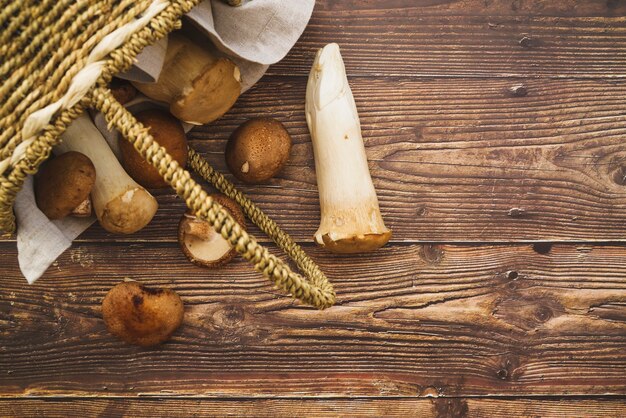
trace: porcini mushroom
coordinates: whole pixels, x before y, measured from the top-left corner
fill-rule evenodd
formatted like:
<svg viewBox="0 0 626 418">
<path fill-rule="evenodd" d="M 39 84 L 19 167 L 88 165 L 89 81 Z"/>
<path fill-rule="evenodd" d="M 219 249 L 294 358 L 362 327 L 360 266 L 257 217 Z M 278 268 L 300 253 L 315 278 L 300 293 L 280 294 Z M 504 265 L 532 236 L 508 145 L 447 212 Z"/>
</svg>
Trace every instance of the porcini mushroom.
<svg viewBox="0 0 626 418">
<path fill-rule="evenodd" d="M 157 142 L 166 149 L 173 159 L 177 161 L 182 168 L 186 166 L 188 149 L 186 136 L 181 123 L 167 112 L 159 109 L 152 109 L 139 112 L 135 115 L 136 119 L 146 127 L 150 129 L 150 133 Z M 146 188 L 165 188 L 169 186 L 154 167 L 142 157 L 129 141 L 124 138 L 120 137 L 118 142 L 119 146 L 121 163 L 126 171 L 133 179 Z"/>
<path fill-rule="evenodd" d="M 145 347 L 159 344 L 169 339 L 182 322 L 184 314 L 184 306 L 179 296 L 172 289 L 155 289 L 146 287 L 134 281 L 126 281 L 115 286 L 108 292 L 102 303 L 102 312 L 105 323 L 109 332 L 128 343 Z"/>
<path fill-rule="evenodd" d="M 288 160 L 292 144 L 291 137 L 281 122 L 268 118 L 256 118 L 248 121 L 239 126 L 231 135 L 227 143 L 225 154 L 226 162 L 229 169 L 237 178 L 247 183 L 256 184 L 267 180 L 275 176 L 283 167 Z"/>
<path fill-rule="evenodd" d="M 35 177 L 35 191 L 37 206 L 48 218 L 54 220 L 63 218 L 69 215 L 80 216 L 89 216 L 91 212 L 91 206 L 89 196 L 96 179 L 96 170 L 91 160 L 85 155 L 79 152 L 70 151 L 45 162 Z"/>
<path fill-rule="evenodd" d="M 220 55 L 216 48 L 210 44 L 201 45 L 179 33 L 171 33 L 168 39 L 168 45 L 162 70 L 156 83 L 146 83 L 134 82 L 135 87 L 141 92 L 152 99 L 168 103 L 172 114 L 182 121 L 197 125 L 211 122 L 219 118 L 231 108 L 241 93 L 241 75 L 238 67 L 229 59 Z"/>
<path fill-rule="evenodd" d="M 179 242 L 182 250 L 186 257 L 194 264 L 204 267 L 215 268 L 223 266 L 232 260 L 237 254 L 236 250 L 216 231 L 212 227 L 209 223 L 196 217 L 190 213 L 185 213 L 181 219 L 179 226 Z M 213 194 L 212 198 L 225 208 L 242 227 L 245 231 L 245 220 L 243 212 L 237 203 L 231 199 L 223 195 Z"/>
<path fill-rule="evenodd" d="M 386 244 L 391 236 L 391 231 L 386 228 L 382 218 L 376 193 L 369 170 L 356 107 L 348 82 L 343 61 L 337 44 L 330 44 L 318 51 L 309 76 L 306 93 L 306 118 L 312 139 L 321 211 L 321 220 L 319 228 L 315 234 L 315 242 L 333 252 L 342 253 L 356 253 L 374 250 Z"/>
<path fill-rule="evenodd" d="M 96 180 L 92 189 L 91 195 L 93 207 L 96 215 L 103 228 L 110 232 L 128 234 L 138 231 L 150 222 L 158 207 L 156 200 L 152 195 L 128 176 L 109 147 L 105 139 L 87 116 L 83 114 L 71 123 L 61 136 L 63 141 L 56 148 L 62 152 L 77 151 L 86 155 L 94 164 L 96 172 Z"/>
</svg>

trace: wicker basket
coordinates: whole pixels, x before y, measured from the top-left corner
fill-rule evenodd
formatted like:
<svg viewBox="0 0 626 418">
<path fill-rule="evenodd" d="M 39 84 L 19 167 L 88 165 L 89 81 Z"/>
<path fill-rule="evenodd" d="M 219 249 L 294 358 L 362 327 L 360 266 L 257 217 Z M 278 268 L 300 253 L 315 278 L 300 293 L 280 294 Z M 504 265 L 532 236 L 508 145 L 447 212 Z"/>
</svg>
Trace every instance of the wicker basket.
<svg viewBox="0 0 626 418">
<path fill-rule="evenodd" d="M 306 277 L 298 275 L 243 230 L 230 215 L 193 180 L 189 172 L 180 167 L 127 110 L 115 100 L 107 86 L 113 75 L 129 69 L 138 53 L 145 47 L 180 27 L 181 17 L 201 0 L 0 0 L 0 56 L 3 60 L 0 64 L 0 188 L 0 230 L 11 234 L 16 230 L 12 204 L 27 175 L 34 174 L 41 163 L 48 158 L 68 124 L 87 108 L 92 107 L 102 112 L 108 123 L 118 129 L 143 157 L 153 165 L 196 215 L 206 220 L 234 246 L 238 252 L 276 285 L 302 301 L 321 309 L 331 306 L 335 299 L 333 288 L 319 268 L 290 237 L 220 174 L 213 170 L 199 154 L 190 149 L 190 167 L 220 191 L 238 202 L 248 217 L 291 257 Z"/>
</svg>

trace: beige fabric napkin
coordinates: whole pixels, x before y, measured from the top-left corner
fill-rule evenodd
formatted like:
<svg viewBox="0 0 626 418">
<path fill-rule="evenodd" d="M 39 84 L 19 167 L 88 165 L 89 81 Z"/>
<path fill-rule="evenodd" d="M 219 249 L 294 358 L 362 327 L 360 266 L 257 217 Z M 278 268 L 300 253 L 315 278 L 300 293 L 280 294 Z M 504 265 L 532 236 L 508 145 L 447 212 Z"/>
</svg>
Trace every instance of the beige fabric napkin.
<svg viewBox="0 0 626 418">
<path fill-rule="evenodd" d="M 188 17 L 206 37 L 212 41 L 238 64 L 241 70 L 244 91 L 258 81 L 270 65 L 282 59 L 301 35 L 311 15 L 316 0 L 247 0 L 242 6 L 235 8 L 228 6 L 220 0 L 205 0 L 190 12 Z M 28 178 L 16 200 L 15 207 L 18 230 L 17 235 L 18 261 L 22 272 L 29 283 L 36 281 L 56 259 L 70 246 L 72 241 L 94 222 L 94 218 L 69 218 L 59 221 L 51 221 L 36 207 L 33 189 L 33 180 Z M 162 41 L 145 49 L 139 56 L 135 67 L 122 76 L 133 80 L 152 81 L 157 79 L 161 69 L 168 40 Z M 111 144 L 115 144 L 116 133 L 108 132 L 100 119 L 98 125 Z"/>
</svg>

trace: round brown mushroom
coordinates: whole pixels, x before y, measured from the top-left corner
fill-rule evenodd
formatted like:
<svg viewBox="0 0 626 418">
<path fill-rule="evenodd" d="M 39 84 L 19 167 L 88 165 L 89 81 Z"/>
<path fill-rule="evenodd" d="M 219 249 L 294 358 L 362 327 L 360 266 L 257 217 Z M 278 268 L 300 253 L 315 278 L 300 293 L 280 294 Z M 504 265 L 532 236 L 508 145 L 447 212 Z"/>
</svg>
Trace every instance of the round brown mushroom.
<svg viewBox="0 0 626 418">
<path fill-rule="evenodd" d="M 89 195 L 95 182 L 96 176 L 95 168 L 91 160 L 82 153 L 71 151 L 60 155 L 44 163 L 35 178 L 35 190 L 37 207 L 51 220 L 61 219 L 69 215 L 80 206 L 86 205 L 85 201 L 89 199 Z"/>
<path fill-rule="evenodd" d="M 235 177 L 247 183 L 255 184 L 263 182 L 277 175 L 288 160 L 292 144 L 291 137 L 281 122 L 270 118 L 256 118 L 248 121 L 239 126 L 231 135 L 227 144 L 225 154 L 228 167 Z"/>
<path fill-rule="evenodd" d="M 107 294 L 102 303 L 102 311 L 104 320 L 108 330 L 117 337 L 128 343 L 145 347 L 157 345 L 169 339 L 182 322 L 184 313 L 183 303 L 177 293 L 170 289 L 155 289 L 146 287 L 134 281 L 127 281 L 114 286 Z"/>
<path fill-rule="evenodd" d="M 207 221 L 200 219 L 188 212 L 183 215 L 179 224 L 179 242 L 182 250 L 186 257 L 194 264 L 204 267 L 215 268 L 220 267 L 228 263 L 236 256 L 237 252 Z M 246 228 L 244 215 L 239 205 L 231 199 L 223 195 L 213 194 L 212 198 L 224 207 L 241 227 L 245 230 Z"/>
<path fill-rule="evenodd" d="M 187 160 L 188 147 L 185 133 L 179 121 L 167 112 L 159 109 L 152 109 L 137 113 L 135 116 L 137 120 L 150 129 L 150 133 L 158 144 L 164 147 L 174 160 L 178 162 L 181 167 L 185 167 Z M 125 139 L 120 137 L 119 141 L 120 155 L 122 164 L 127 173 L 136 181 L 141 185 L 147 188 L 164 188 L 168 186 L 156 169 L 148 162 L 136 151 L 131 143 Z"/>
<path fill-rule="evenodd" d="M 114 97 L 119 103 L 123 105 L 131 101 L 135 98 L 137 94 L 137 90 L 129 81 L 117 78 L 113 78 L 108 87 Z"/>
</svg>

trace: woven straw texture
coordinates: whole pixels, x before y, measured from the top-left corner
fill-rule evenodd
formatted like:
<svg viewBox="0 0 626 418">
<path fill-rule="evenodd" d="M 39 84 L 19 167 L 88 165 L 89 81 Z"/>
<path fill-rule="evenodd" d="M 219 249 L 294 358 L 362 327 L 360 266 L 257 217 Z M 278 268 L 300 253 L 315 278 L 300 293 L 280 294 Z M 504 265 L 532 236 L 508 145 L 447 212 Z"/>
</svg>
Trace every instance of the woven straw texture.
<svg viewBox="0 0 626 418">
<path fill-rule="evenodd" d="M 16 230 L 12 205 L 27 175 L 35 173 L 40 164 L 50 156 L 52 149 L 67 126 L 89 106 L 100 110 L 110 125 L 118 129 L 143 157 L 151 163 L 197 216 L 206 220 L 248 260 L 277 286 L 304 302 L 321 309 L 331 306 L 335 299 L 333 288 L 315 263 L 276 224 L 194 151 L 190 150 L 190 167 L 220 191 L 238 202 L 248 217 L 294 260 L 306 277 L 294 273 L 285 263 L 270 253 L 237 224 L 235 220 L 192 179 L 190 173 L 180 167 L 129 112 L 115 100 L 106 86 L 114 74 L 127 70 L 141 49 L 180 27 L 180 19 L 200 0 L 0 0 L 0 78 L 0 230 L 10 234 Z"/>
</svg>

